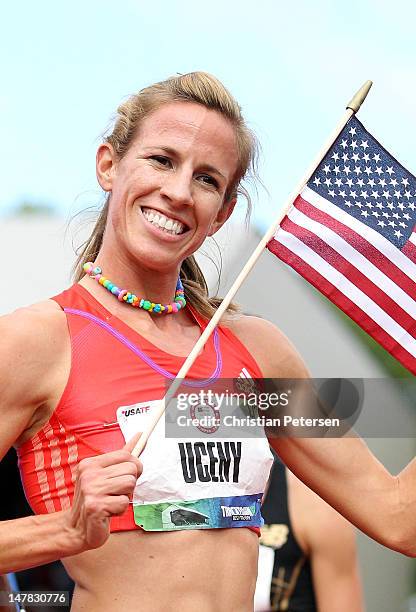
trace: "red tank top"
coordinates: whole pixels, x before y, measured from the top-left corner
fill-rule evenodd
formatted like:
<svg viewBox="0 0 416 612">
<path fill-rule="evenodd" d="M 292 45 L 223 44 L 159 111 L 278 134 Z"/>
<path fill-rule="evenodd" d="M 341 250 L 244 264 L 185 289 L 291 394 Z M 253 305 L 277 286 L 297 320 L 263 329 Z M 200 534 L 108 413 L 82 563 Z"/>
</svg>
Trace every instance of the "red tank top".
<svg viewBox="0 0 416 612">
<path fill-rule="evenodd" d="M 81 285 L 77 284 L 53 298 L 66 313 L 71 342 L 71 366 L 69 378 L 57 408 L 42 429 L 17 449 L 22 482 L 28 502 L 35 513 L 49 513 L 69 508 L 74 494 L 74 485 L 77 465 L 82 459 L 122 448 L 125 442 L 115 416 L 117 408 L 164 396 L 166 389 L 166 379 L 173 379 L 183 363 L 185 359 L 168 353 L 158 348 L 107 310 Z M 219 326 L 215 330 L 190 370 L 187 379 L 228 378 L 246 377 L 261 378 L 262 374 L 258 365 L 239 339 L 227 327 Z M 136 529 L 131 504 L 123 516 L 111 518 L 111 532 Z M 208 322 L 191 310 L 202 330 Z"/>
</svg>

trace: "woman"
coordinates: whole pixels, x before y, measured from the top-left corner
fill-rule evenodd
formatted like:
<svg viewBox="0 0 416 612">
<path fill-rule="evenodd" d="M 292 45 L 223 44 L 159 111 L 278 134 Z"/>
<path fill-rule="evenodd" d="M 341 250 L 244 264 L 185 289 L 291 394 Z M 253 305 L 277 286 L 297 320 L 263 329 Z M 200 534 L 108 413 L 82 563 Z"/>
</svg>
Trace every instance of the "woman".
<svg viewBox="0 0 416 612">
<path fill-rule="evenodd" d="M 233 474 L 223 472 L 232 459 L 219 446 L 211 464 L 224 470 L 206 482 L 199 448 L 198 481 L 187 483 L 177 442 L 177 461 L 169 461 L 163 440 L 152 435 L 143 454 L 144 472 L 139 480 L 136 499 L 152 502 L 214 498 L 213 504 L 227 496 L 250 500 L 249 527 L 230 516 L 229 529 L 206 529 L 202 511 L 192 524 L 181 503 L 157 532 L 139 527 L 148 517 L 134 517 L 129 501 L 143 465 L 130 454 L 135 441 L 125 423 L 133 415 L 137 429 L 184 361 L 217 303 L 208 299 L 203 278 L 192 256 L 208 235 L 213 235 L 232 213 L 243 177 L 253 165 L 255 144 L 235 101 L 216 79 L 201 72 L 172 78 L 147 88 L 120 106 L 114 129 L 97 150 L 97 179 L 109 198 L 79 261 L 77 284 L 57 297 L 4 317 L 0 324 L 1 354 L 0 362 L 2 431 L 1 452 L 15 444 L 27 495 L 38 515 L 0 524 L 0 573 L 61 559 L 76 584 L 72 609 L 104 612 L 128 609 L 153 610 L 252 610 L 257 567 L 259 506 L 271 463 L 266 440 L 255 446 L 236 442 Z M 416 529 L 413 517 L 415 462 L 394 479 L 359 440 L 273 439 L 272 443 L 293 472 L 374 539 L 407 554 L 416 555 Z M 307 377 L 307 370 L 291 345 L 273 325 L 255 317 L 233 316 L 232 310 L 194 363 L 188 379 L 237 378 L 243 371 L 254 377 Z M 194 487 L 195 496 L 179 497 L 185 484 Z M 175 529 L 175 520 L 192 529 Z M 188 305 L 184 306 L 180 276 Z"/>
<path fill-rule="evenodd" d="M 358 564 L 354 529 L 348 522 L 298 479 L 276 458 L 272 468 L 262 506 L 262 513 L 265 523 L 261 530 L 258 574 L 255 597 L 255 611 L 285 610 L 289 612 L 331 612 L 363 612 L 364 608 Z"/>
</svg>

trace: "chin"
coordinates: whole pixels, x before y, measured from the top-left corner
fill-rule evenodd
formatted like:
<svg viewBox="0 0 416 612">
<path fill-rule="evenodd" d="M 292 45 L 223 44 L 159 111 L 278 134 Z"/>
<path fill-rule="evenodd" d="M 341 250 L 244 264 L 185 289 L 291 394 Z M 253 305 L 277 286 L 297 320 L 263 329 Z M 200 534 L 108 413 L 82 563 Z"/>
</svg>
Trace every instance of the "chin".
<svg viewBox="0 0 416 612">
<path fill-rule="evenodd" d="M 135 268 L 140 269 L 151 270 L 157 273 L 165 272 L 166 273 L 170 271 L 177 272 L 180 268 L 182 262 L 186 257 L 186 255 L 180 259 L 172 258 L 172 255 L 168 253 L 162 253 L 160 249 L 154 248 L 155 249 L 150 249 L 145 252 L 139 252 L 135 249 L 132 249 L 131 254 L 131 258 L 135 263 Z"/>
</svg>

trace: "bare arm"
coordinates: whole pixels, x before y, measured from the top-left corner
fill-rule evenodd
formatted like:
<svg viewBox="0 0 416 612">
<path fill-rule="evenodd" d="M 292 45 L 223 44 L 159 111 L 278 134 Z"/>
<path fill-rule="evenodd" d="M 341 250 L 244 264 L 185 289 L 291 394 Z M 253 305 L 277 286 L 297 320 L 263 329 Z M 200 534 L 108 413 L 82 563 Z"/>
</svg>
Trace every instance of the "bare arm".
<svg viewBox="0 0 416 612">
<path fill-rule="evenodd" d="M 74 530 L 70 530 L 65 512 L 57 512 L 50 515 L 31 516 L 8 521 L 1 521 L 0 526 L 0 573 L 13 572 L 48 563 L 83 550 L 83 543 Z"/>
<path fill-rule="evenodd" d="M 102 546 L 110 535 L 110 516 L 123 514 L 127 507 L 138 477 L 141 472 L 141 462 L 130 454 L 137 440 L 137 435 L 121 450 L 82 460 L 79 465 L 73 505 L 71 509 L 50 514 L 26 517 L 0 523 L 0 573 L 13 572 L 44 564 Z"/>
<path fill-rule="evenodd" d="M 322 540 L 319 546 L 312 550 L 311 563 L 316 600 L 319 612 L 325 612 L 363 612 L 365 608 L 362 599 L 362 591 L 357 562 L 354 535 L 351 531 L 351 527 L 334 529 L 328 526 L 326 534 L 328 540 Z M 336 539 L 331 539 L 333 534 Z"/>
<path fill-rule="evenodd" d="M 401 476 L 392 476 L 374 456 L 362 440 L 355 438 L 335 439 L 280 438 L 270 441 L 288 467 L 306 484 L 314 490 L 333 507 L 365 533 L 382 544 L 410 556 L 416 556 L 416 522 L 414 517 L 416 465 L 413 470 L 413 482 L 406 488 L 401 481 Z M 401 488 L 405 494 L 401 496 Z"/>
<path fill-rule="evenodd" d="M 131 455 L 131 441 L 123 449 L 85 460 L 79 464 L 73 504 L 71 509 L 46 515 L 32 516 L 0 523 L 0 574 L 16 571 L 46 563 L 102 545 L 108 539 L 110 517 L 124 512 L 141 469 L 141 463 Z M 38 411 L 55 399 L 56 394 L 55 380 L 60 376 L 59 370 L 62 355 L 67 349 L 67 334 L 65 317 L 58 311 L 40 306 L 22 310 L 0 319 L 0 460 L 7 451 L 36 421 Z"/>
<path fill-rule="evenodd" d="M 416 459 L 412 460 L 398 476 L 393 476 L 376 458 L 360 438 L 354 437 L 338 439 L 282 437 L 278 438 L 270 437 L 270 443 L 293 473 L 346 518 L 368 535 L 385 546 L 412 557 L 416 557 Z M 309 374 L 299 355 L 284 335 L 271 323 L 255 317 L 244 317 L 235 326 L 234 330 L 257 360 L 265 378 L 307 378 Z"/>
<path fill-rule="evenodd" d="M 314 589 L 317 605 L 319 612 L 363 612 L 364 608 L 360 577 L 359 572 L 354 527 L 324 501 L 309 489 L 288 471 L 289 501 L 292 524 L 300 543 L 307 553 L 311 564 Z"/>
</svg>

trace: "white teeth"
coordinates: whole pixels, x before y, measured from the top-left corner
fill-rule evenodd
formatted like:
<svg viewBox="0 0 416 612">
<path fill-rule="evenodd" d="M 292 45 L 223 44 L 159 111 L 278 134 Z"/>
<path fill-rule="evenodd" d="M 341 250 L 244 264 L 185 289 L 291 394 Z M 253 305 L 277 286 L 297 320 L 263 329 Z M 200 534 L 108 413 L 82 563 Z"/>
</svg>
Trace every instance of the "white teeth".
<svg viewBox="0 0 416 612">
<path fill-rule="evenodd" d="M 179 221 L 173 220 L 160 213 L 156 213 L 149 209 L 143 209 L 142 212 L 147 221 L 169 233 L 173 235 L 181 234 L 184 230 L 185 226 L 181 223 Z"/>
</svg>

